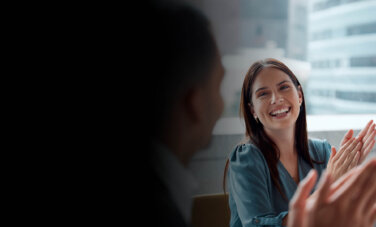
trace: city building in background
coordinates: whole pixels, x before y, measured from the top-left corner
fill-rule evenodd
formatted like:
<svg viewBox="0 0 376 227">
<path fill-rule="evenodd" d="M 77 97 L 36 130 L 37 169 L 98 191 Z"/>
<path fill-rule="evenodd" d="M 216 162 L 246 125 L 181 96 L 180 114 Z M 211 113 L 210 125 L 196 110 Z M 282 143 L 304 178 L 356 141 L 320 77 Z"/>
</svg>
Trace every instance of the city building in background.
<svg viewBox="0 0 376 227">
<path fill-rule="evenodd" d="M 309 77 L 310 65 L 306 62 L 307 54 L 307 15 L 308 5 L 305 0 L 235 0 L 231 1 L 225 0 L 194 0 L 195 4 L 202 8 L 209 17 L 212 22 L 214 32 L 222 55 L 226 73 L 222 89 L 223 96 L 225 101 L 225 109 L 223 117 L 235 117 L 239 116 L 239 108 L 241 88 L 246 72 L 253 62 L 266 58 L 276 58 L 288 64 L 292 68 L 297 70 L 296 74 L 301 81 L 305 80 Z"/>
<path fill-rule="evenodd" d="M 376 1 L 325 0 L 311 0 L 309 6 L 310 13 L 309 14 L 308 24 L 309 30 L 308 59 L 311 64 L 312 68 L 308 81 L 306 92 L 308 107 L 308 113 L 313 114 L 337 114 L 360 113 L 376 113 Z"/>
<path fill-rule="evenodd" d="M 301 81 L 305 95 L 308 114 L 341 114 L 376 113 L 376 0 L 248 0 L 191 0 L 207 14 L 212 24 L 214 33 L 222 55 L 225 68 L 225 77 L 222 87 L 222 91 L 225 102 L 225 109 L 223 117 L 239 117 L 240 94 L 243 80 L 248 69 L 254 61 L 266 58 L 276 58 L 286 63 Z"/>
<path fill-rule="evenodd" d="M 307 58 L 307 48 L 308 36 L 307 31 L 308 9 L 308 5 L 307 1 L 303 0 L 289 0 L 288 5 L 288 22 L 287 27 L 288 29 L 287 36 L 286 57 L 305 61 Z"/>
</svg>

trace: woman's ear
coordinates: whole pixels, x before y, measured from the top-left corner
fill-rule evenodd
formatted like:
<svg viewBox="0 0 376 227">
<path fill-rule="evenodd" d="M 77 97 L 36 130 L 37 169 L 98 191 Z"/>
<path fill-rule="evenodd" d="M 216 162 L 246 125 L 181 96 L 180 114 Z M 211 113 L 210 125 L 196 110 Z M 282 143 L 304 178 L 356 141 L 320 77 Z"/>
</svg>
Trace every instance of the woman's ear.
<svg viewBox="0 0 376 227">
<path fill-rule="evenodd" d="M 253 107 L 251 103 L 248 103 L 248 106 L 250 111 L 253 116 L 254 114 L 254 112 Z"/>
<path fill-rule="evenodd" d="M 301 105 L 303 101 L 303 97 L 302 88 L 299 84 L 298 89 L 298 93 L 299 101 L 299 105 Z"/>
</svg>

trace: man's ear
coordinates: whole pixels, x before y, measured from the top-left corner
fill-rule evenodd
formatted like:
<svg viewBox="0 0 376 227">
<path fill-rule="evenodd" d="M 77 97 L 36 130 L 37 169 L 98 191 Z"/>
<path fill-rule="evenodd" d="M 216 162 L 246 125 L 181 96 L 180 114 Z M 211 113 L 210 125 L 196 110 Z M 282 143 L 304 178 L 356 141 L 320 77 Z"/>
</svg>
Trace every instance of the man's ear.
<svg viewBox="0 0 376 227">
<path fill-rule="evenodd" d="M 299 84 L 298 89 L 299 104 L 301 105 L 303 100 L 303 95 L 301 86 Z"/>
<path fill-rule="evenodd" d="M 198 88 L 191 88 L 186 94 L 184 100 L 184 104 L 183 102 L 185 112 L 188 118 L 192 120 L 194 122 L 198 122 L 202 120 L 203 120 L 204 116 L 205 109 L 204 108 L 205 106 L 203 93 L 202 89 Z"/>
</svg>

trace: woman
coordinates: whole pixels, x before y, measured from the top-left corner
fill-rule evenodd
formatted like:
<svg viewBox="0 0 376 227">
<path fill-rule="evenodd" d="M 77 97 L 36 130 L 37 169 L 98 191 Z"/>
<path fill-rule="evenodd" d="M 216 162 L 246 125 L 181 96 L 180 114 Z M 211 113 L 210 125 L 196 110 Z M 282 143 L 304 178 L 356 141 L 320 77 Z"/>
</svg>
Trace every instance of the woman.
<svg viewBox="0 0 376 227">
<path fill-rule="evenodd" d="M 241 112 L 245 121 L 247 142 L 237 146 L 231 154 L 226 164 L 225 177 L 228 166 L 229 188 L 229 202 L 231 213 L 230 226 L 252 226 L 287 225 L 287 218 L 288 204 L 294 193 L 300 180 L 304 178 L 312 168 L 316 169 L 319 175 L 328 167 L 328 171 L 337 179 L 350 169 L 357 165 L 367 155 L 374 145 L 374 139 L 376 135 L 375 125 L 370 121 L 357 138 L 353 138 L 351 129 L 345 136 L 337 153 L 326 140 L 308 139 L 306 124 L 306 111 L 303 91 L 299 82 L 293 73 L 283 63 L 273 59 L 267 59 L 253 64 L 247 73 L 243 83 L 241 99 Z"/>
</svg>

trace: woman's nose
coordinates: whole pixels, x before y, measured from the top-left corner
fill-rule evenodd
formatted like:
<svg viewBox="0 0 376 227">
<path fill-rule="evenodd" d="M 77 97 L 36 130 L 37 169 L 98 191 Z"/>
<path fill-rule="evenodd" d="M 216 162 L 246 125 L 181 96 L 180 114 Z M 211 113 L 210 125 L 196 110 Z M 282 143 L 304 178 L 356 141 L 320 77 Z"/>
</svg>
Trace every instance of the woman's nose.
<svg viewBox="0 0 376 227">
<path fill-rule="evenodd" d="M 278 93 L 273 92 L 271 96 L 271 104 L 277 104 L 275 103 L 279 102 L 283 101 L 283 97 Z"/>
</svg>

